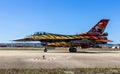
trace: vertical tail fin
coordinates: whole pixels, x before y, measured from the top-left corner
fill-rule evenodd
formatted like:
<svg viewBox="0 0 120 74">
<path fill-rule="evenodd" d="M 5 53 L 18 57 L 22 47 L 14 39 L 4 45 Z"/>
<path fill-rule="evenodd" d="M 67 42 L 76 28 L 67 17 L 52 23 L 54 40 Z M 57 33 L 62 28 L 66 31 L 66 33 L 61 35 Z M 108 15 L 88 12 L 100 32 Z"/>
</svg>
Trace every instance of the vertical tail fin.
<svg viewBox="0 0 120 74">
<path fill-rule="evenodd" d="M 104 31 L 109 21 L 109 19 L 103 19 L 99 21 L 92 29 L 88 31 L 88 34 L 97 34 L 95 33 L 99 34 L 102 34 Z"/>
</svg>

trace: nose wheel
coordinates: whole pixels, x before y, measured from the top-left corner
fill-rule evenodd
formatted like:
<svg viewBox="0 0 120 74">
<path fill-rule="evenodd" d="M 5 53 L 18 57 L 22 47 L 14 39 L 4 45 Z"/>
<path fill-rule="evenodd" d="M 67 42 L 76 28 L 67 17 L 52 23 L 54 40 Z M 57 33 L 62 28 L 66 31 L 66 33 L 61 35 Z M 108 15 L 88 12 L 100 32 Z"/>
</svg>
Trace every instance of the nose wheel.
<svg viewBox="0 0 120 74">
<path fill-rule="evenodd" d="M 45 47 L 44 52 L 47 52 L 47 47 Z"/>
</svg>

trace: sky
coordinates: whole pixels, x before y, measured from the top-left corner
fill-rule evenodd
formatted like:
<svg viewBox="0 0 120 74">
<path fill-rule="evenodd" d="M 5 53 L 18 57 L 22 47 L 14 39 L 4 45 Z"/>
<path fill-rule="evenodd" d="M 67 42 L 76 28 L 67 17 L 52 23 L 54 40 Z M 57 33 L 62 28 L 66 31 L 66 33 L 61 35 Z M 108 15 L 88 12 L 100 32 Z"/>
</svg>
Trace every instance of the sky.
<svg viewBox="0 0 120 74">
<path fill-rule="evenodd" d="M 34 33 L 39 31 L 43 31 L 52 33 L 63 34 L 69 34 L 67 35 L 73 34 L 86 32 L 90 30 L 96 23 L 102 19 L 110 19 L 110 20 L 107 27 L 105 31 L 109 33 L 108 39 L 112 40 L 114 44 L 119 43 L 120 43 L 120 4 L 120 0 L 0 0 L 0 43 L 9 43 L 14 42 L 11 40 L 13 40 L 25 37 L 25 36 L 30 35 Z"/>
</svg>

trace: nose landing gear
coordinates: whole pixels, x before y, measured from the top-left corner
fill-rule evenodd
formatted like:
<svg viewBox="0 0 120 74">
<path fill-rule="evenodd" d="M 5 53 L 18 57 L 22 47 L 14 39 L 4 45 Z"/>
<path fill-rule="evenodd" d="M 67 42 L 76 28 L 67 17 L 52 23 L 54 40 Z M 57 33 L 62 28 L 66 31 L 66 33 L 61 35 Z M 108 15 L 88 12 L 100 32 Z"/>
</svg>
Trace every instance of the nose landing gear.
<svg viewBox="0 0 120 74">
<path fill-rule="evenodd" d="M 47 46 L 45 46 L 44 52 L 47 52 Z"/>
</svg>

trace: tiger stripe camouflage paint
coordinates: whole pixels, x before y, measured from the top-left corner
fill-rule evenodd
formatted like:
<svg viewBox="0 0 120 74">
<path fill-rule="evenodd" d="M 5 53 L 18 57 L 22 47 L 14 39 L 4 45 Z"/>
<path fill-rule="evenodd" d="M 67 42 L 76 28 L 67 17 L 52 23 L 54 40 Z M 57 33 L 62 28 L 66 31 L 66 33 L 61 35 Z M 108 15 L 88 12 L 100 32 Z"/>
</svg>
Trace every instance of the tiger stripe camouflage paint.
<svg viewBox="0 0 120 74">
<path fill-rule="evenodd" d="M 63 40 L 72 39 L 91 39 L 95 40 L 100 38 L 100 36 L 88 36 L 84 35 L 86 36 L 82 35 L 76 35 L 70 36 L 68 35 L 64 36 L 56 35 L 52 34 L 54 35 L 50 34 L 51 35 L 42 35 L 32 36 L 28 37 L 34 40 L 45 39 L 65 39 Z"/>
<path fill-rule="evenodd" d="M 87 32 L 81 34 L 73 35 L 65 35 L 57 34 L 42 32 L 43 33 L 39 32 L 33 34 L 33 35 L 25 37 L 26 38 L 14 40 L 12 41 L 42 41 L 40 42 L 44 44 L 44 43 L 49 46 L 49 45 L 52 46 L 60 46 L 58 47 L 63 46 L 78 46 L 92 44 L 97 44 L 97 43 L 101 44 L 105 43 L 104 44 L 108 42 L 112 42 L 111 41 L 107 39 L 108 33 L 104 33 L 104 31 L 109 21 L 109 19 L 103 19 L 101 20 Z M 77 41 L 77 43 L 73 43 L 76 41 Z"/>
</svg>

